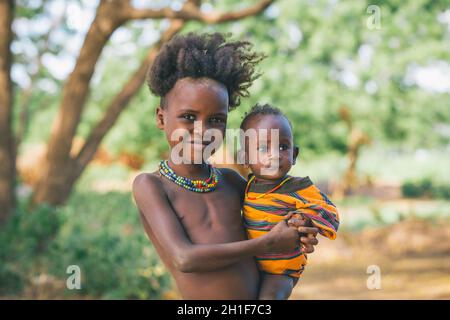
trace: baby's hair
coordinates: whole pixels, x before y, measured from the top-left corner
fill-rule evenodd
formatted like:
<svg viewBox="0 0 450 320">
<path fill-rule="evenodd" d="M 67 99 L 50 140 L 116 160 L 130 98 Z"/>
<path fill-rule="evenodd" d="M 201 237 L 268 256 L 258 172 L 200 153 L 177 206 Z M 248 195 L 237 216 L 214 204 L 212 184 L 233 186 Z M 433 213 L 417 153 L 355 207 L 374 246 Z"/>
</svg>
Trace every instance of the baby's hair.
<svg viewBox="0 0 450 320">
<path fill-rule="evenodd" d="M 249 96 L 248 89 L 259 74 L 255 74 L 255 67 L 265 56 L 252 51 L 252 44 L 247 41 L 227 41 L 227 36 L 220 33 L 204 34 L 189 33 L 185 35 L 178 35 L 164 45 L 148 72 L 147 82 L 151 91 L 157 96 L 161 97 L 163 106 L 164 96 L 172 89 L 178 80 L 186 77 L 199 78 L 204 77 L 212 79 L 223 84 L 227 89 L 229 97 L 229 111 L 240 105 L 240 98 Z"/>
<path fill-rule="evenodd" d="M 252 107 L 248 113 L 247 111 L 241 123 L 240 128 L 243 130 L 245 130 L 247 123 L 253 118 L 257 116 L 266 115 L 273 115 L 285 117 L 289 124 L 292 130 L 292 125 L 291 123 L 284 113 L 278 108 L 266 103 L 267 104 L 257 104 Z"/>
</svg>

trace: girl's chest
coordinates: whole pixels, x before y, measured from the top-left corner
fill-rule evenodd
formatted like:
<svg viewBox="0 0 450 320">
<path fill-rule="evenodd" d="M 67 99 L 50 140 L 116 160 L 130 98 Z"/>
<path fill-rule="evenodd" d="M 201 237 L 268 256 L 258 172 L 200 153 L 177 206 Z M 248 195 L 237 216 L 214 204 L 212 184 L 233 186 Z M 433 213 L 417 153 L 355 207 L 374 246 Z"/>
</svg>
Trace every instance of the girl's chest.
<svg viewBox="0 0 450 320">
<path fill-rule="evenodd" d="M 238 192 L 234 190 L 226 190 L 223 188 L 207 193 L 197 193 L 187 190 L 175 190 L 170 197 L 172 206 L 190 239 L 196 243 L 216 243 L 243 240 L 244 233 L 242 224 L 240 196 Z"/>
</svg>

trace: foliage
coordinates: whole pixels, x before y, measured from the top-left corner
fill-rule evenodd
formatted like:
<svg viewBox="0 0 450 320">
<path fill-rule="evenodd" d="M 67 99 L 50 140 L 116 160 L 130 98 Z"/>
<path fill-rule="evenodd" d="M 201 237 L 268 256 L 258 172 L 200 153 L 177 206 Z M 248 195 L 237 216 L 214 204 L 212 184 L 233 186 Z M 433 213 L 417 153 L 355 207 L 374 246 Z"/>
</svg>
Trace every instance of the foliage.
<svg viewBox="0 0 450 320">
<path fill-rule="evenodd" d="M 6 227 L 5 231 L 0 234 L 2 249 L 0 256 L 0 282 L 1 294 L 20 294 L 22 289 L 30 283 L 32 277 L 45 273 L 64 282 L 69 276 L 66 272 L 68 265 L 78 265 L 81 270 L 81 290 L 72 290 L 62 289 L 59 296 L 84 295 L 109 299 L 150 299 L 161 298 L 171 287 L 170 279 L 165 269 L 161 264 L 157 255 L 142 229 L 141 224 L 130 194 L 112 193 L 103 194 L 91 193 L 75 193 L 67 206 L 57 209 L 44 207 L 36 208 L 31 214 L 22 208 Z"/>
<path fill-rule="evenodd" d="M 368 1 L 299 1 L 279 0 L 262 15 L 223 25 L 206 27 L 200 23 L 190 22 L 184 31 L 210 32 L 215 31 L 232 32 L 233 37 L 251 41 L 257 50 L 266 53 L 268 57 L 259 67 L 262 75 L 251 88 L 251 96 L 243 101 L 241 107 L 230 113 L 228 127 L 237 128 L 244 112 L 257 102 L 270 102 L 282 108 L 294 123 L 296 139 L 306 155 L 327 153 L 331 150 L 345 153 L 348 130 L 338 113 L 339 108 L 344 105 L 349 108 L 356 126 L 367 132 L 372 139 L 384 144 L 432 148 L 448 144 L 450 135 L 444 127 L 450 120 L 449 93 L 423 84 L 417 78 L 420 70 L 446 67 L 450 58 L 450 31 L 446 22 L 438 19 L 449 9 L 447 1 L 426 0 L 402 2 L 394 0 L 378 2 Z M 92 94 L 78 132 L 79 137 L 84 137 L 95 122 L 99 119 L 107 104 L 134 70 L 165 22 L 139 23 L 135 22 L 116 31 L 100 59 L 91 89 Z M 125 152 L 143 154 L 147 161 L 161 157 L 167 146 L 154 121 L 154 109 L 158 102 L 144 86 L 106 138 L 104 146 L 116 155 Z M 42 124 L 50 122 L 55 113 L 59 89 L 52 94 L 38 86 L 33 96 L 31 125 L 27 139 L 45 139 L 50 129 Z M 372 30 L 366 26 L 370 15 L 366 9 L 373 4 L 378 5 L 381 11 L 381 28 Z M 239 7 L 241 1 L 213 1 L 214 8 L 226 10 Z M 74 53 L 55 43 L 57 54 L 64 57 Z M 75 37 L 76 29 L 62 25 L 68 37 Z M 49 11 L 37 9 L 36 17 L 49 15 Z M 92 6 L 82 2 L 81 9 L 93 10 Z M 54 79 L 55 88 L 60 88 L 60 80 Z M 51 72 L 44 68 L 45 75 L 51 76 Z M 16 42 L 27 42 L 26 36 Z"/>
<path fill-rule="evenodd" d="M 450 199 L 450 185 L 438 184 L 429 178 L 424 178 L 418 181 L 406 181 L 402 186 L 402 194 L 406 197 L 413 198 L 422 197 L 435 198 Z"/>
<path fill-rule="evenodd" d="M 53 236 L 57 233 L 62 221 L 58 211 L 47 206 L 41 206 L 37 208 L 30 215 L 26 208 L 26 204 L 22 202 L 17 210 L 16 214 L 8 223 L 0 233 L 0 243 L 2 243 L 2 247 L 0 251 L 0 294 L 13 294 L 19 292 L 28 282 L 28 276 L 37 262 L 38 257 L 48 250 L 53 241 Z"/>
</svg>

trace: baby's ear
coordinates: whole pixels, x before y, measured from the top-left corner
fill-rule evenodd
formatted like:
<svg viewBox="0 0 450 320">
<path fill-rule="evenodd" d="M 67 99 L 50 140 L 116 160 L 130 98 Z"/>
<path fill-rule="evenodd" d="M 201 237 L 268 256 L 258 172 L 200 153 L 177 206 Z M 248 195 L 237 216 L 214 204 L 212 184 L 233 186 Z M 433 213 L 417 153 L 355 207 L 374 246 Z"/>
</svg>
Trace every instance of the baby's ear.
<svg viewBox="0 0 450 320">
<path fill-rule="evenodd" d="M 299 148 L 298 146 L 294 146 L 293 151 L 293 162 L 294 166 L 296 164 L 296 160 L 299 154 Z"/>
<path fill-rule="evenodd" d="M 161 106 L 158 106 L 156 109 L 155 113 L 156 115 L 156 123 L 158 128 L 162 130 L 164 129 L 164 116 L 163 114 L 164 112 Z"/>
</svg>

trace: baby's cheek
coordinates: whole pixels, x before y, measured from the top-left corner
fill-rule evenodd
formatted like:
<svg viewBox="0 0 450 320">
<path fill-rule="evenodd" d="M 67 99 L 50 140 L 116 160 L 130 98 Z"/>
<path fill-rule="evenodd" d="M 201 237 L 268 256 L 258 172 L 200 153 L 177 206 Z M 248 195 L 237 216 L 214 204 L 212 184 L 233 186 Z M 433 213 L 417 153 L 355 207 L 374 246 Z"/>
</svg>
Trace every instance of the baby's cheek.
<svg viewBox="0 0 450 320">
<path fill-rule="evenodd" d="M 261 166 L 258 164 L 253 164 L 249 166 L 251 167 L 250 168 L 253 173 L 257 175 L 260 175 L 261 173 Z"/>
</svg>

